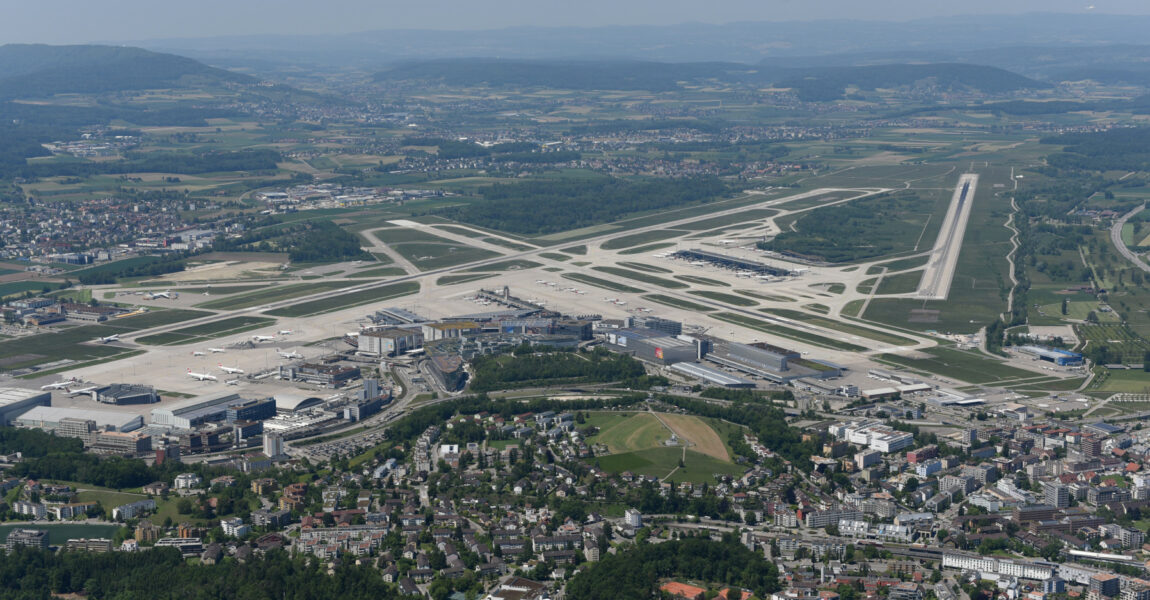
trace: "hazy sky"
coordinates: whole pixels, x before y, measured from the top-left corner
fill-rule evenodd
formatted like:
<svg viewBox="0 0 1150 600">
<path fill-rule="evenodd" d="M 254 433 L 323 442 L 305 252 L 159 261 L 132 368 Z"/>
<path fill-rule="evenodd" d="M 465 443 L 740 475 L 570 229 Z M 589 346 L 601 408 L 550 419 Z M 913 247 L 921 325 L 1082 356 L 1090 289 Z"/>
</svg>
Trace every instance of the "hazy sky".
<svg viewBox="0 0 1150 600">
<path fill-rule="evenodd" d="M 275 33 L 335 33 L 387 29 L 486 29 L 528 25 L 573 26 L 628 25 L 662 25 L 689 22 L 723 23 L 741 21 L 770 21 L 848 18 L 903 20 L 943 15 L 1040 12 L 1132 14 L 1150 15 L 1150 2 L 1143 0 L 714 0 L 705 3 L 698 0 L 142 0 L 53 0 L 31 1 L 6 0 L 0 24 L 0 43 L 19 42 L 67 43 Z"/>
</svg>

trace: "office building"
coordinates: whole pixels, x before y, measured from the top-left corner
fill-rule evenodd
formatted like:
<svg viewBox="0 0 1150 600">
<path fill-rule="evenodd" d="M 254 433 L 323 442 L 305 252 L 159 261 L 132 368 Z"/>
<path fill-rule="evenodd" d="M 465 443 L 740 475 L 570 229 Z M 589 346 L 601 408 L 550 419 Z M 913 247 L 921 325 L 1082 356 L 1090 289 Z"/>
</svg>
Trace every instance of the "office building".
<svg viewBox="0 0 1150 600">
<path fill-rule="evenodd" d="M 1044 504 L 1058 508 L 1065 508 L 1069 506 L 1069 488 L 1059 482 L 1046 482 L 1042 483 L 1043 491 Z"/>
<path fill-rule="evenodd" d="M 263 439 L 263 451 L 264 455 L 270 458 L 276 458 L 282 456 L 284 453 L 283 439 L 281 435 L 274 433 L 265 433 Z"/>
</svg>

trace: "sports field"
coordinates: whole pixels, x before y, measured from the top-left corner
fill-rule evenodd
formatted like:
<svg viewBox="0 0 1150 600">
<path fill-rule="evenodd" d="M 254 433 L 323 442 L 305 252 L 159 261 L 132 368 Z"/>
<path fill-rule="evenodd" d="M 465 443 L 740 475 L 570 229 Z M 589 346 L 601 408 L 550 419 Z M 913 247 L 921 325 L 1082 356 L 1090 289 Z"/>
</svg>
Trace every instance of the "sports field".
<svg viewBox="0 0 1150 600">
<path fill-rule="evenodd" d="M 605 444 L 611 454 L 598 456 L 594 460 L 601 469 L 614 472 L 630 471 L 637 474 L 648 475 L 675 481 L 712 482 L 716 474 L 741 475 L 744 469 L 732 462 L 727 448 L 719 434 L 704 420 L 696 416 L 659 413 L 657 417 L 652 413 L 605 413 L 593 413 L 586 423 L 600 428 L 600 432 L 587 440 L 590 444 Z M 673 433 L 677 438 L 677 444 L 668 445 Z M 686 449 L 681 445 L 685 442 L 689 445 Z"/>
</svg>

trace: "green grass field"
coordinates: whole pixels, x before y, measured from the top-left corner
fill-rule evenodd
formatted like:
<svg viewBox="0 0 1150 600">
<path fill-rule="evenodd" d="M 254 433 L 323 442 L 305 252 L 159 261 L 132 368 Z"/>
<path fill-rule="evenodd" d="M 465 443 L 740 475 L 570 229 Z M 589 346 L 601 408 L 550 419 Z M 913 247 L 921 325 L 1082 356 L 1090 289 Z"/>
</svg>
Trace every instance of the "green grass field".
<svg viewBox="0 0 1150 600">
<path fill-rule="evenodd" d="M 757 306 L 758 302 L 740 296 L 707 290 L 692 290 L 687 293 L 694 295 L 729 304 L 736 306 L 745 307 Z"/>
<path fill-rule="evenodd" d="M 528 260 L 519 259 L 506 261 L 465 269 L 463 272 L 469 273 L 474 272 L 499 272 L 530 269 L 542 266 L 540 263 Z M 566 260 L 570 258 L 562 255 L 555 255 L 562 257 L 561 260 Z"/>
<path fill-rule="evenodd" d="M 970 351 L 944 347 L 937 347 L 924 351 L 930 358 L 910 358 L 898 355 L 882 354 L 879 360 L 922 372 L 932 373 L 946 377 L 950 377 L 973 384 L 988 384 L 994 382 L 1008 382 L 1012 380 L 1024 380 L 1043 376 L 1038 373 L 1013 367 L 1001 361 L 990 358 L 976 351 Z"/>
<path fill-rule="evenodd" d="M 644 299 L 661 304 L 677 308 L 702 312 L 708 312 L 716 310 L 715 308 L 672 297 L 656 294 L 643 295 Z"/>
<path fill-rule="evenodd" d="M 719 313 L 714 316 L 728 322 L 778 336 L 827 348 L 849 351 L 866 351 L 865 347 L 859 345 L 832 339 L 819 335 L 775 324 L 734 313 Z"/>
<path fill-rule="evenodd" d="M 669 229 L 665 230 L 654 230 L 636 234 L 626 235 L 603 242 L 601 246 L 604 250 L 618 250 L 648 244 L 652 242 L 656 242 L 683 235 L 685 232 L 681 230 Z"/>
<path fill-rule="evenodd" d="M 642 293 L 644 290 L 621 284 L 595 277 L 579 273 L 563 273 L 560 277 L 601 288 L 613 291 L 633 293 Z"/>
<path fill-rule="evenodd" d="M 662 444 L 671 438 L 670 432 L 650 413 L 592 413 L 587 423 L 600 428 L 600 432 L 588 439 L 589 443 L 606 444 L 612 453 L 591 459 L 602 469 L 616 473 L 626 471 L 663 478 L 669 475 L 671 480 L 697 483 L 714 482 L 714 474 L 731 475 L 741 475 L 744 471 L 743 467 L 689 449 L 684 453 L 682 446 L 666 446 Z M 679 468 L 680 460 L 684 462 L 685 467 Z"/>
<path fill-rule="evenodd" d="M 264 317 L 238 316 L 223 319 L 209 323 L 179 329 L 172 331 L 139 338 L 137 342 L 147 345 L 182 345 L 203 342 L 261 328 L 274 324 L 277 320 Z"/>
<path fill-rule="evenodd" d="M 620 261 L 616 264 L 621 267 L 654 273 L 667 274 L 674 272 L 672 270 L 643 263 L 624 261 Z"/>
<path fill-rule="evenodd" d="M 363 284 L 362 282 L 346 281 L 329 281 L 322 282 L 275 286 L 266 288 L 258 292 L 223 298 L 206 302 L 196 306 L 203 308 L 222 310 L 234 310 L 252 307 L 270 303 Z"/>
<path fill-rule="evenodd" d="M 466 274 L 448 275 L 437 278 L 436 284 L 442 286 L 460 284 L 489 278 L 498 276 L 494 273 L 489 273 L 485 274 Z"/>
<path fill-rule="evenodd" d="M 394 249 L 422 271 L 427 271 L 459 265 L 501 256 L 499 253 L 487 250 L 455 243 L 447 244 L 414 242 L 393 245 Z"/>
<path fill-rule="evenodd" d="M 820 317 L 797 311 L 785 309 L 759 309 L 765 313 L 807 323 L 812 325 L 842 332 L 849 335 L 862 337 L 894 345 L 911 345 L 915 343 L 912 339 L 885 332 L 853 325 L 842 321 Z"/>
<path fill-rule="evenodd" d="M 270 311 L 266 314 L 284 317 L 306 317 L 382 301 L 417 293 L 420 289 L 420 284 L 416 282 L 404 282 L 378 288 L 343 294 L 329 298 L 310 301 L 292 305 Z"/>
<path fill-rule="evenodd" d="M 674 278 L 679 280 L 697 284 L 719 287 L 730 287 L 730 284 L 720 281 L 704 277 L 685 275 L 675 275 Z"/>
<path fill-rule="evenodd" d="M 405 275 L 406 273 L 402 268 L 396 267 L 381 267 L 366 270 L 356 271 L 347 275 L 347 277 L 354 278 L 373 278 Z"/>
<path fill-rule="evenodd" d="M 635 255 L 648 252 L 652 252 L 675 246 L 675 243 L 659 243 L 626 249 L 618 252 L 619 255 Z"/>
<path fill-rule="evenodd" d="M 617 267 L 597 266 L 592 268 L 597 271 L 665 288 L 672 289 L 684 289 L 689 287 L 687 284 L 637 271 Z"/>
<path fill-rule="evenodd" d="M 899 294 L 915 292 L 918 288 L 922 276 L 924 272 L 920 270 L 892 275 L 884 276 L 879 284 L 876 294 Z"/>
</svg>

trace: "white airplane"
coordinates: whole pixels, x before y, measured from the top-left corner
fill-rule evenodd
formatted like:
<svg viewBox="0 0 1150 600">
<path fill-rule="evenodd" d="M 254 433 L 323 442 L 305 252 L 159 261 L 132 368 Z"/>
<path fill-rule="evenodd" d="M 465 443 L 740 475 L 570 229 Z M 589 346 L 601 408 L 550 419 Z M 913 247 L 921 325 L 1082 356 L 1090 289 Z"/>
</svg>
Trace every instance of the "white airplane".
<svg viewBox="0 0 1150 600">
<path fill-rule="evenodd" d="M 171 290 L 166 290 L 163 292 L 153 292 L 146 295 L 151 299 L 159 299 L 157 298 L 171 299 Z"/>
<path fill-rule="evenodd" d="M 217 377 L 209 374 L 201 373 L 195 373 L 188 369 L 187 374 L 191 377 L 195 378 L 199 381 L 217 381 Z"/>
<path fill-rule="evenodd" d="M 239 381 L 240 380 L 234 379 L 230 379 L 232 380 L 226 380 L 225 383 L 227 385 L 238 385 Z"/>
<path fill-rule="evenodd" d="M 299 353 L 294 351 L 286 352 L 280 351 L 276 353 L 283 358 L 292 359 L 299 359 L 304 357 Z"/>
<path fill-rule="evenodd" d="M 223 348 L 219 348 L 213 347 L 212 348 L 208 348 L 208 351 L 212 353 L 224 353 L 227 351 Z"/>
<path fill-rule="evenodd" d="M 231 374 L 243 374 L 245 371 L 239 368 L 223 366 L 222 363 L 217 366 L 226 373 Z"/>
<path fill-rule="evenodd" d="M 88 394 L 98 388 L 98 386 L 91 386 L 89 387 L 75 390 L 71 390 L 67 393 L 71 397 Z"/>
<path fill-rule="evenodd" d="M 69 386 L 73 384 L 74 382 L 66 380 L 62 381 L 45 385 L 40 388 L 42 390 L 59 390 L 63 389 L 66 390 Z"/>
<path fill-rule="evenodd" d="M 114 334 L 109 336 L 99 338 L 99 341 L 106 344 L 112 342 L 119 341 L 119 334 Z"/>
<path fill-rule="evenodd" d="M 275 338 L 274 334 L 269 336 L 260 335 L 252 335 L 251 339 L 258 343 L 261 342 L 273 341 Z"/>
<path fill-rule="evenodd" d="M 205 353 L 201 351 L 193 351 L 192 355 L 195 356 L 205 356 Z"/>
<path fill-rule="evenodd" d="M 278 335 L 290 335 L 294 333 L 294 331 L 289 329 L 284 329 L 286 330 L 280 330 L 278 331 Z"/>
</svg>

